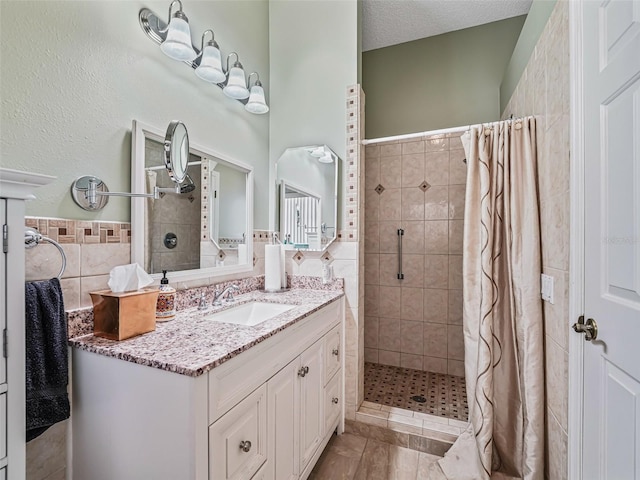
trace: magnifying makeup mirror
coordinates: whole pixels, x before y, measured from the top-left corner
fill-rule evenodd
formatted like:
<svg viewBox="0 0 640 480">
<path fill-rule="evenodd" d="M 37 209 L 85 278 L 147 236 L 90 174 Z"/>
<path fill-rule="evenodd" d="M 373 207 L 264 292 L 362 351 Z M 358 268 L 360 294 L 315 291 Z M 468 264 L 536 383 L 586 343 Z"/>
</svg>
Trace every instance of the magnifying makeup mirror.
<svg viewBox="0 0 640 480">
<path fill-rule="evenodd" d="M 168 175 L 175 184 L 175 188 L 155 187 L 152 193 L 109 192 L 107 186 L 100 178 L 93 176 L 83 176 L 76 179 L 71 185 L 71 194 L 74 202 L 84 210 L 93 211 L 100 210 L 106 206 L 110 196 L 129 197 L 143 197 L 157 199 L 161 198 L 161 193 L 175 193 L 180 194 L 192 191 L 193 182 L 188 178 L 189 144 L 188 133 L 184 124 L 179 121 L 172 121 L 168 127 L 164 142 L 164 162 Z M 187 185 L 182 185 L 185 179 L 189 179 Z"/>
<path fill-rule="evenodd" d="M 167 171 L 171 179 L 177 184 L 181 184 L 187 176 L 187 172 L 189 155 L 189 142 L 187 130 L 183 123 L 176 121 L 172 121 L 169 125 L 166 134 L 164 144 L 164 160 Z"/>
</svg>

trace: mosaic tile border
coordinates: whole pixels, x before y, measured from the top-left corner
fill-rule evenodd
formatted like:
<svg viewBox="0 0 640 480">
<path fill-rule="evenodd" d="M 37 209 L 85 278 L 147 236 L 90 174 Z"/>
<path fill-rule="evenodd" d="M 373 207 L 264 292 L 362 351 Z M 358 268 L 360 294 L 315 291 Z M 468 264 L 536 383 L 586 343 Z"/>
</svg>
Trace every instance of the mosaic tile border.
<svg viewBox="0 0 640 480">
<path fill-rule="evenodd" d="M 345 173 L 346 177 L 343 183 L 346 189 L 344 201 L 345 207 L 345 215 L 343 229 L 338 232 L 338 240 L 343 241 L 354 242 L 358 241 L 358 218 L 359 212 L 358 171 L 361 146 L 361 137 L 363 116 L 361 112 L 363 105 L 361 105 L 362 92 L 360 86 L 358 84 L 347 87 L 346 110 L 346 129 L 347 137 L 346 166 Z"/>
<path fill-rule="evenodd" d="M 75 220 L 41 217 L 25 217 L 25 226 L 35 229 L 42 234 L 61 244 L 88 244 L 111 243 L 131 243 L 131 224 L 127 222 L 117 222 L 97 221 Z"/>
<path fill-rule="evenodd" d="M 25 217 L 25 226 L 35 229 L 43 235 L 62 244 L 103 243 L 131 243 L 131 224 L 127 222 L 93 221 L 43 217 Z M 273 231 L 265 230 L 254 230 L 253 235 L 254 243 L 269 243 L 273 235 Z"/>
</svg>

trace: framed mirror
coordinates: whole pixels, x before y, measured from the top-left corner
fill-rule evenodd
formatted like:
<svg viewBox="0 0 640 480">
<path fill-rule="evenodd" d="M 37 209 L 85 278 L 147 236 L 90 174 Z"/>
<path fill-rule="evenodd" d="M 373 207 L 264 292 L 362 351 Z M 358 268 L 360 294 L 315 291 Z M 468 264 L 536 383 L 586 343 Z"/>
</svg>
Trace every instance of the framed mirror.
<svg viewBox="0 0 640 480">
<path fill-rule="evenodd" d="M 170 281 L 186 281 L 251 271 L 253 267 L 253 174 L 252 167 L 236 160 L 225 157 L 211 148 L 190 142 L 185 128 L 183 133 L 179 127 L 170 138 L 160 129 L 134 120 L 132 132 L 132 190 L 147 193 L 157 187 L 174 186 L 174 178 L 184 177 L 175 192 L 164 192 L 161 199 L 132 198 L 132 262 L 137 262 L 155 278 L 161 278 L 161 270 L 168 270 Z"/>
<path fill-rule="evenodd" d="M 327 145 L 313 145 L 304 147 L 288 148 L 276 162 L 276 173 L 278 197 L 278 222 L 281 241 L 290 249 L 313 251 L 324 251 L 336 239 L 338 175 L 340 158 Z"/>
</svg>

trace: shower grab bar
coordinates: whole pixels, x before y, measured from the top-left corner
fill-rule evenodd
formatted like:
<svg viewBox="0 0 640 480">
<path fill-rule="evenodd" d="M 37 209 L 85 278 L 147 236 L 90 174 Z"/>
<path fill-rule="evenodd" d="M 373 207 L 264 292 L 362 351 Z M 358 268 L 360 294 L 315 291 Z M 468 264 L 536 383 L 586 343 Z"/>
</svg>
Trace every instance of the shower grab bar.
<svg viewBox="0 0 640 480">
<path fill-rule="evenodd" d="M 398 241 L 398 270 L 397 279 L 401 280 L 404 279 L 404 275 L 402 266 L 403 264 L 403 244 L 402 244 L 404 233 L 404 229 L 397 229 Z"/>
<path fill-rule="evenodd" d="M 25 248 L 28 249 L 33 248 L 39 245 L 42 241 L 49 243 L 55 247 L 59 252 L 61 256 L 61 267 L 60 271 L 57 276 L 58 280 L 61 278 L 66 268 L 67 259 L 64 251 L 61 245 L 57 242 L 41 234 L 35 230 L 29 228 L 25 228 Z"/>
</svg>

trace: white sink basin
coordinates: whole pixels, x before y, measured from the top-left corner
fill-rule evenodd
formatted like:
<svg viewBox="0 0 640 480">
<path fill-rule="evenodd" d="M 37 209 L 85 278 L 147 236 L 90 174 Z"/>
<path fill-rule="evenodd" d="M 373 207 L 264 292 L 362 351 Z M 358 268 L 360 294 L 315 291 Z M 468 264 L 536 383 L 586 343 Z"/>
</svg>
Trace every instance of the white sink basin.
<svg viewBox="0 0 640 480">
<path fill-rule="evenodd" d="M 206 319 L 219 322 L 236 324 L 240 325 L 251 326 L 261 323 L 289 310 L 296 307 L 295 305 L 268 303 L 262 302 L 249 302 L 226 310 L 209 315 Z"/>
</svg>

